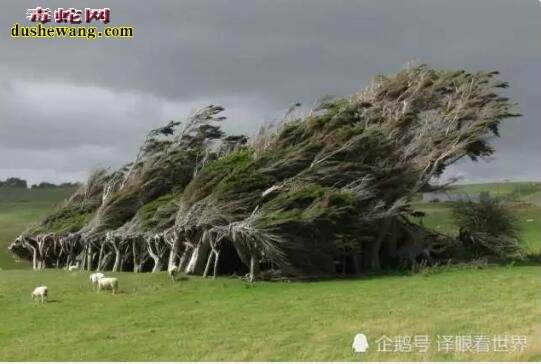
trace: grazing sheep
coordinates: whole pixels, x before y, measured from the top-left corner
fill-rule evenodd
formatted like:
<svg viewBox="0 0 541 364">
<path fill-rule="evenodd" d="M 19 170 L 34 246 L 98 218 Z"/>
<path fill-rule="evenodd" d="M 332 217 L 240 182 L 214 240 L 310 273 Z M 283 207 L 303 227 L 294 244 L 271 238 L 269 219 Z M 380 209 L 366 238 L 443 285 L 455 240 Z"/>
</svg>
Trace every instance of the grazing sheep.
<svg viewBox="0 0 541 364">
<path fill-rule="evenodd" d="M 118 290 L 118 280 L 117 278 L 109 277 L 105 277 L 98 279 L 98 292 L 102 290 L 103 289 L 108 290 L 108 289 L 112 290 L 112 293 L 115 294 Z"/>
<path fill-rule="evenodd" d="M 40 287 L 35 288 L 31 295 L 33 302 L 36 298 L 37 299 L 43 304 L 46 299 L 47 301 L 48 293 L 48 287 L 44 286 L 40 286 Z"/>
<path fill-rule="evenodd" d="M 78 262 L 77 264 L 73 265 L 71 265 L 69 266 L 68 271 L 75 271 L 80 269 L 79 266 Z"/>
<path fill-rule="evenodd" d="M 176 274 L 178 269 L 176 265 L 173 265 L 168 268 L 168 273 L 172 280 L 174 281 L 176 277 Z"/>
<path fill-rule="evenodd" d="M 96 288 L 98 283 L 99 279 L 103 278 L 106 276 L 102 273 L 98 272 L 90 275 L 90 281 L 92 284 L 93 288 Z"/>
</svg>

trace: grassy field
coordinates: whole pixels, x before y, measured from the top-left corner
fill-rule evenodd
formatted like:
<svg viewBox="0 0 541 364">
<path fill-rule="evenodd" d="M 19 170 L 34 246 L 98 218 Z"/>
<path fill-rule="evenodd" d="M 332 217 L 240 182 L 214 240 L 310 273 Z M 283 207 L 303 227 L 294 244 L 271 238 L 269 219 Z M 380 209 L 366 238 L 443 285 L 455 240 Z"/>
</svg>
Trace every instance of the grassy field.
<svg viewBox="0 0 541 364">
<path fill-rule="evenodd" d="M 541 267 L 498 267 L 479 270 L 465 269 L 428 275 L 369 277 L 362 279 L 307 283 L 257 283 L 253 286 L 238 280 L 222 278 L 215 281 L 194 277 L 172 283 L 166 274 L 117 274 L 121 283 L 121 294 L 91 292 L 86 273 L 58 271 L 37 272 L 12 270 L 0 272 L 0 361 L 193 361 L 252 360 L 256 361 L 419 360 L 535 360 L 541 358 L 539 342 L 541 310 L 539 288 L 541 281 Z M 437 351 L 437 335 L 518 335 L 528 337 L 525 352 L 445 353 Z M 383 335 L 390 336 L 430 335 L 431 343 L 429 353 L 378 353 L 375 341 Z M 46 283 L 50 289 L 50 304 L 32 304 L 29 293 L 36 285 Z M 353 336 L 361 331 L 369 338 L 370 350 L 363 354 L 353 354 L 351 347 Z"/>
<path fill-rule="evenodd" d="M 30 224 L 38 222 L 48 214 L 54 207 L 58 203 L 66 198 L 74 192 L 74 188 L 30 189 L 0 187 L 0 268 L 5 269 L 22 267 L 26 264 L 16 262 L 6 248 L 9 242 L 26 229 Z"/>
<path fill-rule="evenodd" d="M 534 206 L 523 206 L 514 208 L 514 214 L 518 221 L 520 229 L 520 237 L 522 245 L 527 253 L 541 253 L 541 208 Z M 458 230 L 453 221 L 451 210 L 451 205 L 447 203 L 419 203 L 415 205 L 417 210 L 425 212 L 427 216 L 415 220 L 422 222 L 426 226 L 446 234 L 455 235 Z"/>
<path fill-rule="evenodd" d="M 364 278 L 306 283 L 273 283 L 259 282 L 252 286 L 236 279 L 220 278 L 214 281 L 192 276 L 173 283 L 165 273 L 151 274 L 115 273 L 121 283 L 121 294 L 92 293 L 87 273 L 49 270 L 42 272 L 3 269 L 0 273 L 0 361 L 220 361 L 224 360 L 243 361 L 351 361 L 378 360 L 417 361 L 422 360 L 445 361 L 533 361 L 541 359 L 541 266 L 493 266 L 480 269 L 454 268 L 414 275 L 368 276 Z M 0 191 L 0 264 L 13 268 L 2 246 L 31 223 L 46 215 L 70 191 Z M 482 335 L 491 339 L 499 335 L 518 335 L 527 337 L 526 351 L 447 353 L 437 350 L 437 335 L 467 336 Z M 532 253 L 541 253 L 541 210 L 532 204 L 515 209 L 522 227 L 522 244 Z M 428 335 L 431 341 L 428 353 L 378 353 L 376 340 L 383 337 Z M 449 205 L 442 203 L 419 204 L 415 207 L 428 213 L 422 223 L 445 232 L 454 232 Z M 32 303 L 29 294 L 35 286 L 45 284 L 50 287 L 50 303 L 43 305 Z M 365 333 L 371 346 L 366 354 L 354 354 L 350 346 L 356 333 Z M 526 201 L 540 192 L 520 196 Z"/>
<path fill-rule="evenodd" d="M 484 191 L 488 191 L 492 197 L 508 197 L 512 196 L 515 200 L 526 202 L 526 204 L 518 204 L 514 209 L 514 213 L 519 223 L 521 242 L 527 253 L 541 254 L 541 201 L 540 197 L 541 183 L 535 182 L 510 182 L 508 183 L 495 183 L 483 184 L 461 185 L 453 186 L 449 189 L 456 192 L 475 193 Z M 418 222 L 422 222 L 425 226 L 430 227 L 443 233 L 454 235 L 458 230 L 453 221 L 450 203 L 428 203 L 418 202 L 414 204 L 417 210 L 425 212 L 426 216 L 421 219 L 417 219 Z"/>
<path fill-rule="evenodd" d="M 502 182 L 500 183 L 484 183 L 478 184 L 456 185 L 449 187 L 449 192 L 477 193 L 485 191 L 490 192 L 490 195 L 494 197 L 502 197 L 510 195 L 520 198 L 529 196 L 537 192 L 541 191 L 541 182 Z"/>
</svg>

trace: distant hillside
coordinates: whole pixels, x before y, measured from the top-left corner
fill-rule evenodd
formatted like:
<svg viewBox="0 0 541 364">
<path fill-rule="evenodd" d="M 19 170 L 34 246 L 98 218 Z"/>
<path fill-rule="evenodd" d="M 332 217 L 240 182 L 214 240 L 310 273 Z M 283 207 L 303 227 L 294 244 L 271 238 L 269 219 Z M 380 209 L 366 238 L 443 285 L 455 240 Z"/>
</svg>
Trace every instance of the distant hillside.
<svg viewBox="0 0 541 364">
<path fill-rule="evenodd" d="M 528 252 L 535 254 L 541 253 L 540 227 L 541 221 L 541 182 L 503 182 L 501 183 L 488 183 L 457 185 L 448 187 L 448 192 L 465 193 L 476 193 L 487 191 L 494 197 L 503 197 L 518 201 L 526 201 L 533 205 L 518 205 L 514 207 L 515 215 L 519 221 L 521 242 Z M 457 229 L 451 215 L 450 204 L 446 202 L 430 203 L 418 201 L 414 204 L 417 210 L 425 212 L 426 216 L 419 219 L 424 225 L 446 234 L 457 234 Z"/>
<path fill-rule="evenodd" d="M 491 195 L 500 197 L 512 195 L 519 199 L 541 192 L 541 182 L 502 182 L 500 183 L 484 183 L 474 184 L 454 185 L 447 188 L 449 192 L 477 193 L 485 191 L 490 192 Z"/>
<path fill-rule="evenodd" d="M 29 202 L 36 203 L 44 203 L 48 204 L 52 203 L 56 203 L 68 197 L 76 191 L 76 187 L 63 187 L 61 188 L 57 187 L 38 189 L 28 189 L 4 187 L 0 187 L 0 204 L 11 203 Z"/>
<path fill-rule="evenodd" d="M 10 268 L 21 267 L 21 264 L 16 263 L 7 249 L 7 244 L 30 225 L 38 222 L 50 213 L 56 205 L 74 193 L 75 189 L 74 187 L 65 188 L 33 189 L 5 187 L 0 187 L 0 268 L 5 269 Z"/>
</svg>

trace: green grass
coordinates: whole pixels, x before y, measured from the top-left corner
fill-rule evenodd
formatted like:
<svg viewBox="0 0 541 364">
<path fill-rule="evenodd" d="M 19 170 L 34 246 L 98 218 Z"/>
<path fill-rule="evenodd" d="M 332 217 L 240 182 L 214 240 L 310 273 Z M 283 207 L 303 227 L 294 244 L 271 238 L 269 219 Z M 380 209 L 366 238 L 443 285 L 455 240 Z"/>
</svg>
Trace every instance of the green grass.
<svg viewBox="0 0 541 364">
<path fill-rule="evenodd" d="M 451 186 L 447 189 L 451 192 L 476 193 L 486 191 L 490 192 L 492 197 L 501 197 L 512 194 L 518 197 L 524 197 L 535 193 L 541 191 L 541 182 L 503 182 L 499 183 L 484 183 L 478 184 L 456 185 Z"/>
<path fill-rule="evenodd" d="M 514 213 L 519 223 L 521 243 L 527 253 L 537 254 L 541 253 L 541 208 L 533 205 L 514 207 Z M 415 208 L 426 213 L 425 217 L 416 219 L 417 222 L 421 222 L 426 226 L 434 229 L 445 234 L 456 235 L 458 230 L 453 220 L 451 212 L 451 204 L 447 203 L 416 203 Z"/>
<path fill-rule="evenodd" d="M 533 360 L 541 358 L 539 342 L 541 311 L 540 299 L 541 267 L 498 267 L 479 270 L 466 269 L 429 275 L 369 277 L 362 279 L 306 283 L 257 283 L 253 286 L 238 280 L 223 278 L 215 280 L 192 277 L 185 281 L 171 282 L 165 273 L 151 274 L 115 273 L 121 283 L 121 293 L 114 296 L 107 292 L 97 293 L 91 291 L 86 273 L 59 271 L 34 272 L 13 270 L 0 272 L 0 361 L 248 361 L 290 361 L 425 360 Z M 526 352 L 446 354 L 437 351 L 436 335 L 507 335 L 527 335 L 528 345 Z M 429 335 L 433 344 L 429 353 L 377 353 L 375 340 L 383 335 Z M 30 291 L 39 284 L 47 284 L 50 289 L 50 303 L 43 305 L 31 303 Z M 353 354 L 351 347 L 353 336 L 360 332 L 366 334 L 370 344 L 369 354 Z"/>
<path fill-rule="evenodd" d="M 538 254 L 541 253 L 541 209 L 537 207 L 528 207 L 524 208 L 516 209 L 516 215 L 519 221 L 521 234 L 521 242 L 527 251 Z"/>
<path fill-rule="evenodd" d="M 451 186 L 449 190 L 453 192 L 476 193 L 484 191 L 489 191 L 492 197 L 506 197 L 516 201 L 523 201 L 529 203 L 525 205 L 518 204 L 514 209 L 515 215 L 519 221 L 521 243 L 526 252 L 534 254 L 541 254 L 541 182 L 503 182 L 501 183 L 493 183 L 462 185 Z M 446 202 L 428 203 L 419 202 L 420 198 L 414 205 L 416 210 L 425 212 L 426 216 L 421 219 L 416 219 L 419 223 L 421 220 L 424 225 L 446 234 L 456 235 L 458 229 L 454 223 L 451 214 L 451 204 Z"/>
<path fill-rule="evenodd" d="M 75 188 L 58 188 L 36 189 L 8 188 L 2 187 L 0 190 L 0 268 L 5 269 L 16 268 L 20 268 L 26 265 L 25 263 L 19 263 L 15 261 L 10 253 L 6 249 L 9 242 L 22 232 L 30 225 L 38 222 L 54 209 L 54 206 L 66 198 L 74 192 Z"/>
</svg>

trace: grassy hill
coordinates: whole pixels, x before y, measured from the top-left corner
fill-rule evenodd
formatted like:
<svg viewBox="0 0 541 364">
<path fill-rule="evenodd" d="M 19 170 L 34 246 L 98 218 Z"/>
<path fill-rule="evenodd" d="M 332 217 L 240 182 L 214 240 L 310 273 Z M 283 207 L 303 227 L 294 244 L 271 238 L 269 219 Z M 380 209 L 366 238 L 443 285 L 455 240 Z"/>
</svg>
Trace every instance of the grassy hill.
<svg viewBox="0 0 541 364">
<path fill-rule="evenodd" d="M 215 280 L 192 277 L 173 283 L 165 273 L 150 274 L 114 273 L 120 280 L 121 293 L 114 296 L 106 292 L 91 292 L 87 273 L 48 270 L 44 272 L 22 271 L 0 271 L 0 323 L 0 361 L 243 361 L 339 361 L 377 360 L 416 361 L 420 360 L 517 361 L 541 359 L 539 287 L 541 283 L 541 267 L 514 267 L 463 269 L 425 275 L 367 277 L 362 279 L 304 283 L 275 283 L 259 282 L 252 286 L 237 279 L 220 278 Z M 446 353 L 437 351 L 437 335 L 480 335 L 490 338 L 507 335 L 527 336 L 526 351 Z M 431 343 L 428 353 L 378 353 L 376 340 L 383 337 L 428 335 Z M 39 284 L 48 284 L 51 303 L 42 305 L 32 303 L 29 296 L 32 289 Z M 351 344 L 356 333 L 364 333 L 369 339 L 369 351 L 364 354 L 353 354 Z"/>
<path fill-rule="evenodd" d="M 512 200 L 526 202 L 523 204 L 515 204 L 514 211 L 520 226 L 521 238 L 522 244 L 529 253 L 541 253 L 541 183 L 537 182 L 507 182 L 505 183 L 491 183 L 481 184 L 459 185 L 449 187 L 449 192 L 477 193 L 485 191 L 490 192 L 491 198 L 508 198 Z M 441 232 L 454 235 L 457 231 L 451 215 L 451 204 L 443 202 L 431 203 L 416 202 L 414 205 L 417 210 L 425 212 L 427 216 L 417 220 L 425 225 Z"/>
<path fill-rule="evenodd" d="M 74 192 L 75 188 L 54 188 L 34 189 L 12 188 L 0 187 L 0 268 L 4 269 L 25 267 L 24 263 L 16 263 L 7 250 L 7 244 L 30 225 L 39 221 L 52 211 L 55 205 L 66 198 Z"/>
<path fill-rule="evenodd" d="M 496 197 L 502 197 L 511 195 L 518 198 L 526 198 L 531 195 L 541 191 L 541 182 L 502 182 L 500 183 L 483 183 L 477 184 L 455 185 L 449 187 L 448 190 L 452 192 L 477 193 L 485 191 L 490 192 L 491 196 Z"/>
<path fill-rule="evenodd" d="M 519 206 L 514 208 L 514 213 L 520 225 L 520 236 L 522 245 L 528 253 L 541 253 L 541 208 L 531 205 Z M 425 225 L 443 233 L 455 235 L 458 230 L 453 221 L 451 213 L 451 205 L 448 203 L 417 203 L 415 206 L 417 210 L 425 212 L 427 216 L 415 220 L 421 222 Z"/>
</svg>

